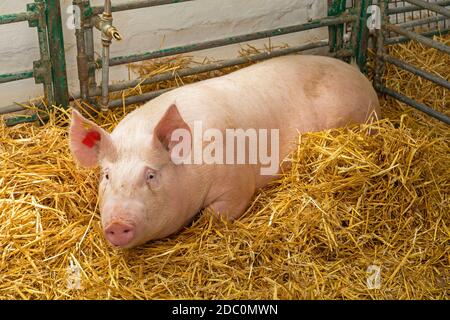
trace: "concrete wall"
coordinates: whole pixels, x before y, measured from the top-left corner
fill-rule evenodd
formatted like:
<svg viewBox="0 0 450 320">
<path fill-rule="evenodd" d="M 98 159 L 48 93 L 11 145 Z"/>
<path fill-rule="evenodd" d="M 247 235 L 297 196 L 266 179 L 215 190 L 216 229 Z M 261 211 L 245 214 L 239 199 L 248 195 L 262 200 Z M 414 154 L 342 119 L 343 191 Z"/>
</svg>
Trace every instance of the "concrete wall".
<svg viewBox="0 0 450 320">
<path fill-rule="evenodd" d="M 113 42 L 111 56 L 123 55 L 221 38 L 229 36 L 286 26 L 300 23 L 326 15 L 326 0 L 198 0 L 191 2 L 114 13 L 115 24 L 124 37 L 123 42 Z M 39 59 L 36 28 L 29 28 L 27 21 L 10 25 L 0 26 L 0 73 L 31 69 L 33 60 Z M 8 105 L 15 101 L 20 102 L 43 94 L 42 85 L 34 85 L 34 78 L 0 85 L 0 106 Z M 79 90 L 76 65 L 76 48 L 74 31 L 65 27 L 64 34 L 70 93 Z M 327 38 L 327 28 L 319 29 L 271 39 L 272 44 L 285 44 L 295 45 Z M 206 56 L 218 59 L 236 57 L 239 45 L 230 46 L 197 52 L 193 55 L 199 57 Z M 0 4 L 0 14 L 24 12 L 30 0 L 2 0 Z M 128 72 L 124 66 L 111 68 L 111 81 L 128 79 Z M 61 0 L 62 12 L 64 26 L 69 16 L 66 10 L 72 0 Z M 99 57 L 101 53 L 100 33 L 95 31 L 95 50 Z M 268 39 L 251 42 L 259 48 L 268 43 Z M 92 5 L 101 5 L 104 0 L 92 0 Z M 112 0 L 113 4 L 127 1 Z"/>
</svg>

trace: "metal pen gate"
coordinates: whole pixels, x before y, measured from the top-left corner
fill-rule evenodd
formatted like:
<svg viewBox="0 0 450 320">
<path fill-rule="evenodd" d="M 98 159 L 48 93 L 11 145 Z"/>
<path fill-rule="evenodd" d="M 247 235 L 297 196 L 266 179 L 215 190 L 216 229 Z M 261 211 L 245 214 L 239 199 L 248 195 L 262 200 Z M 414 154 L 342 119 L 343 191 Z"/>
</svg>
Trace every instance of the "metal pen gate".
<svg viewBox="0 0 450 320">
<path fill-rule="evenodd" d="M 104 6 L 91 6 L 89 0 L 73 0 L 73 5 L 80 9 L 80 28 L 76 30 L 78 74 L 81 89 L 69 99 L 82 99 L 104 109 L 123 105 L 123 99 L 108 101 L 108 93 L 134 87 L 138 84 L 149 84 L 172 79 L 178 76 L 187 76 L 245 63 L 322 47 L 329 47 L 330 54 L 348 61 L 353 58 L 362 70 L 365 71 L 370 33 L 366 21 L 377 13 L 373 8 L 380 8 L 381 29 L 374 34 L 377 58 L 375 80 L 376 89 L 450 124 L 448 117 L 401 94 L 383 85 L 382 72 L 385 63 L 392 63 L 399 67 L 424 77 L 448 89 L 450 82 L 386 55 L 384 49 L 386 45 L 413 39 L 448 53 L 450 47 L 427 38 L 436 34 L 444 34 L 450 31 L 448 18 L 450 1 L 432 0 L 425 2 L 421 0 L 328 0 L 328 16 L 323 18 L 291 26 L 191 44 L 119 57 L 109 57 L 109 46 L 112 39 L 120 39 L 120 35 L 112 24 L 112 13 L 127 10 L 185 2 L 194 0 L 134 0 L 123 4 L 115 5 L 107 0 Z M 179 70 L 176 74 L 172 73 L 161 74 L 144 80 L 132 80 L 110 85 L 108 79 L 108 67 L 190 52 L 314 29 L 328 26 L 329 32 L 329 41 L 320 41 L 240 58 Z M 60 5 L 58 0 L 36 0 L 27 6 L 27 12 L 0 16 L 0 24 L 28 21 L 31 27 L 37 27 L 41 58 L 33 64 L 33 69 L 14 73 L 0 75 L 0 84 L 33 77 L 37 83 L 43 83 L 45 96 L 49 105 L 58 105 L 67 106 L 69 102 L 65 65 L 61 21 Z M 96 26 L 102 33 L 103 59 L 95 60 L 93 30 Z M 146 101 L 168 90 L 164 89 L 126 98 L 126 104 Z M 0 107 L 0 113 L 16 111 L 23 109 L 19 105 Z M 411 32 L 411 28 L 427 25 L 429 29 L 421 34 Z M 102 85 L 98 85 L 94 70 L 102 68 Z M 411 13 L 410 21 L 399 21 L 399 16 Z M 393 37 L 388 31 L 401 34 Z M 426 10 L 426 18 L 422 17 L 422 11 Z M 417 18 L 416 12 L 421 13 Z"/>
<path fill-rule="evenodd" d="M 400 92 L 386 86 L 383 80 L 383 73 L 386 62 L 398 68 L 406 71 L 430 81 L 450 91 L 450 64 L 448 67 L 448 72 L 444 78 L 430 73 L 424 70 L 392 56 L 386 54 L 386 46 L 389 45 L 410 40 L 414 40 L 428 47 L 436 49 L 446 54 L 450 55 L 450 46 L 438 41 L 428 38 L 432 36 L 448 34 L 450 30 L 450 10 L 445 7 L 450 5 L 450 1 L 430 1 L 426 2 L 422 0 L 378 0 L 377 4 L 380 10 L 380 15 L 382 18 L 381 28 L 377 34 L 376 53 L 376 62 L 374 83 L 376 90 L 402 102 L 450 125 L 450 117 L 410 98 Z M 415 32 L 414 28 L 426 26 L 427 31 L 423 32 Z M 413 11 L 406 10 L 408 7 L 416 9 Z M 450 107 L 450 103 L 444 107 Z M 393 34 L 400 35 L 394 37 Z"/>
<path fill-rule="evenodd" d="M 40 59 L 33 62 L 32 69 L 9 73 L 4 74 L 0 74 L 0 84 L 32 78 L 34 78 L 36 83 L 43 84 L 45 97 L 49 104 L 68 105 L 69 101 L 67 82 L 64 45 L 61 17 L 61 10 L 59 0 L 36 0 L 26 6 L 27 12 L 16 13 L 4 15 L 0 15 L 0 25 L 24 22 L 28 22 L 29 27 L 37 28 L 39 47 Z M 0 107 L 0 113 L 6 113 L 21 110 L 20 106 L 8 106 L 4 107 Z"/>
</svg>

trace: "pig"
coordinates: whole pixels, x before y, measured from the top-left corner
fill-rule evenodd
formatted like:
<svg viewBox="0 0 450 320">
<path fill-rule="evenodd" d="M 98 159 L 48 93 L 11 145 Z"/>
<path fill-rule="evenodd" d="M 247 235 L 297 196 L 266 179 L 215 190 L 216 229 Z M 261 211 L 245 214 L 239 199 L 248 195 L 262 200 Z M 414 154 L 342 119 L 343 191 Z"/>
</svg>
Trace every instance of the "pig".
<svg viewBox="0 0 450 320">
<path fill-rule="evenodd" d="M 99 205 L 104 236 L 114 247 L 129 248 L 177 233 L 192 221 L 196 214 L 203 211 L 231 220 L 238 218 L 246 211 L 256 191 L 279 176 L 282 160 L 295 149 L 299 134 L 341 127 L 351 124 L 363 123 L 379 115 L 379 104 L 377 95 L 370 82 L 356 67 L 334 58 L 310 55 L 292 55 L 272 59 L 258 63 L 223 76 L 202 81 L 172 90 L 148 102 L 141 107 L 131 112 L 109 133 L 73 109 L 69 132 L 71 152 L 79 165 L 86 167 L 101 166 L 102 176 L 99 183 Z M 173 138 L 175 132 L 188 132 L 195 136 L 195 121 L 202 123 L 202 129 L 214 128 L 218 132 L 224 132 L 229 128 L 278 130 L 278 147 L 269 148 L 267 152 L 278 153 L 276 169 L 272 174 L 261 174 L 262 162 L 253 163 L 220 164 L 214 163 L 180 163 L 171 156 L 180 141 Z M 194 140 L 186 140 L 187 145 L 194 148 Z M 190 153 L 180 154 L 180 159 L 186 159 Z"/>
</svg>

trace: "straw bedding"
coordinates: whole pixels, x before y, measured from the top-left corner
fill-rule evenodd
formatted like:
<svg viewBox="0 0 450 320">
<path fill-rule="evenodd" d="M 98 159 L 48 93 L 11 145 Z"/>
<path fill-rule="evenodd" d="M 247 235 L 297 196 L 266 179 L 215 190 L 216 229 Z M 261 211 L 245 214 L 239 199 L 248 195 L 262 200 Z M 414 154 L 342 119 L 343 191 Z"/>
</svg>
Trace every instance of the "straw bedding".
<svg viewBox="0 0 450 320">
<path fill-rule="evenodd" d="M 68 112 L 50 113 L 50 121 L 44 125 L 24 124 L 9 128 L 0 124 L 0 298 L 5 299 L 145 299 L 188 298 L 271 299 L 447 299 L 449 290 L 450 238 L 449 223 L 450 159 L 449 150 L 450 132 L 448 126 L 392 100 L 383 100 L 383 119 L 377 123 L 302 135 L 298 141 L 298 149 L 291 155 L 292 169 L 259 193 L 244 216 L 233 223 L 217 222 L 204 215 L 179 234 L 129 250 L 117 250 L 110 247 L 101 234 L 96 193 L 98 171 L 78 168 L 69 154 L 67 136 Z M 385 72 L 388 85 L 447 113 L 450 102 L 449 92 L 390 66 Z M 414 43 L 390 47 L 391 53 L 450 80 L 449 57 Z M 138 66 L 141 75 L 173 70 L 190 62 L 186 57 Z M 146 91 L 187 83 L 221 73 L 204 74 L 134 89 Z M 129 111 L 120 109 L 96 120 L 109 130 Z M 367 268 L 372 265 L 381 267 L 381 286 L 377 289 L 369 289 Z M 368 136 L 367 131 L 378 129 L 378 134 Z M 450 37 L 439 39 L 450 44 Z"/>
</svg>

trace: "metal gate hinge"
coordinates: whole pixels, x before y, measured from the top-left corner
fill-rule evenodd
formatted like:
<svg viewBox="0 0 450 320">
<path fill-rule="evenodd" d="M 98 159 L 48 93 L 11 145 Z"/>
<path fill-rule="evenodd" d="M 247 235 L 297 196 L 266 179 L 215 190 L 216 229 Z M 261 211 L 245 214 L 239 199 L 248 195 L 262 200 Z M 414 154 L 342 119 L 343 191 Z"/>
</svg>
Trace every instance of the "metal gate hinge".
<svg viewBox="0 0 450 320">
<path fill-rule="evenodd" d="M 35 79 L 35 83 L 38 84 L 46 83 L 46 79 L 49 75 L 49 70 L 51 70 L 51 64 L 49 60 L 35 60 L 37 61 L 33 61 L 33 75 Z"/>
<path fill-rule="evenodd" d="M 27 9 L 27 12 L 31 13 L 34 17 L 33 19 L 28 20 L 28 23 L 29 27 L 44 27 L 43 23 L 45 22 L 44 14 L 45 12 L 45 3 L 40 0 L 39 1 L 34 3 L 30 3 L 26 5 Z"/>
</svg>

